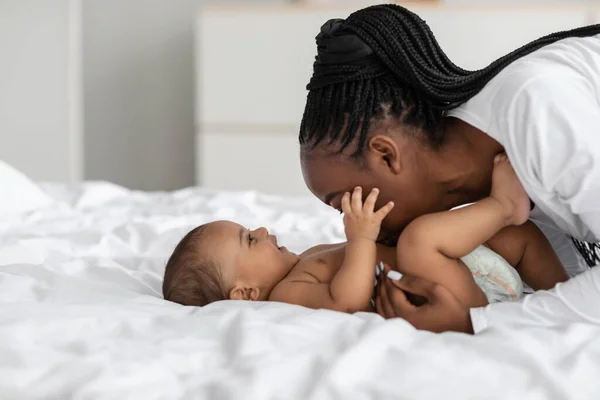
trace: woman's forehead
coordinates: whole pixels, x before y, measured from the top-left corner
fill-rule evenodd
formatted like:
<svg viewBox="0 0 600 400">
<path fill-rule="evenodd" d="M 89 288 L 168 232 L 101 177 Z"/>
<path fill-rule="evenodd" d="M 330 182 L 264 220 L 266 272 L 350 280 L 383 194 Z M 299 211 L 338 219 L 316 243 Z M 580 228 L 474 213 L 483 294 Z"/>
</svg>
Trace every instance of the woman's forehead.
<svg viewBox="0 0 600 400">
<path fill-rule="evenodd" d="M 311 192 L 322 201 L 329 205 L 330 200 L 338 194 L 350 191 L 356 186 L 363 184 L 364 176 L 360 168 L 347 157 L 343 156 L 330 156 L 319 157 L 313 156 L 306 158 L 302 158 L 302 171 L 305 183 Z"/>
</svg>

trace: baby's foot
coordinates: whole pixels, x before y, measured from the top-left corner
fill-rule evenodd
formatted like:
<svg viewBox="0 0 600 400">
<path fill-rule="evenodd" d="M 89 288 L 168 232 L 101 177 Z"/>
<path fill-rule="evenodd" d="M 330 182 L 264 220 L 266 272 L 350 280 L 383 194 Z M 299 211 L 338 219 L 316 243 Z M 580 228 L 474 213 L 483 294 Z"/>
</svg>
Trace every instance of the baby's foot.
<svg viewBox="0 0 600 400">
<path fill-rule="evenodd" d="M 494 161 L 494 165 L 492 181 L 491 197 L 497 200 L 504 208 L 507 225 L 520 225 L 524 223 L 528 220 L 530 212 L 530 200 L 521 183 L 515 173 L 506 153 L 496 155 Z"/>
</svg>

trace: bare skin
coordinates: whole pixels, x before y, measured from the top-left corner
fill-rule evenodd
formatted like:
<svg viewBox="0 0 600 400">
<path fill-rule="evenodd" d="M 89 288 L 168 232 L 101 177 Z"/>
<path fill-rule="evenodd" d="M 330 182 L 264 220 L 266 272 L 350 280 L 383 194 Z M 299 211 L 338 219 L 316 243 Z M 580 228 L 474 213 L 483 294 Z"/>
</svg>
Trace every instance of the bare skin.
<svg viewBox="0 0 600 400">
<path fill-rule="evenodd" d="M 403 232 L 398 240 L 397 253 L 397 263 L 401 272 L 446 286 L 464 305 L 475 307 L 488 304 L 479 287 L 474 284 L 471 273 L 460 259 L 482 244 L 490 248 L 505 258 L 520 274 L 523 280 L 535 289 L 549 289 L 557 283 L 569 279 L 567 274 L 545 237 L 532 223 L 528 222 L 529 212 L 529 199 L 505 155 L 500 155 L 495 157 L 491 195 L 473 205 L 452 211 L 430 214 L 415 219 Z"/>
<path fill-rule="evenodd" d="M 388 115 L 381 120 L 372 121 L 366 145 L 358 160 L 349 156 L 357 150 L 358 143 L 354 142 L 340 154 L 338 143 L 325 140 L 315 146 L 307 144 L 301 148 L 301 162 L 305 183 L 314 195 L 330 206 L 339 209 L 340 195 L 358 185 L 367 190 L 377 186 L 381 191 L 380 202 L 395 201 L 396 207 L 383 222 L 379 243 L 394 245 L 404 228 L 417 217 L 427 214 L 445 211 L 460 205 L 478 201 L 490 195 L 494 157 L 504 151 L 502 145 L 480 130 L 458 119 L 444 118 L 442 135 L 445 139 L 439 148 L 431 149 L 423 132 L 405 125 L 401 119 Z M 377 292 L 378 312 L 386 318 L 402 317 L 418 328 L 436 332 L 451 330 L 470 332 L 469 309 L 449 290 L 441 284 L 406 274 L 400 282 L 383 278 Z M 429 299 L 423 307 L 417 307 L 407 301 L 407 297 L 419 296 Z M 510 251 L 513 246 L 504 245 L 499 241 L 490 240 L 487 244 L 494 248 L 493 242 L 498 242 L 498 252 L 510 260 L 502 251 Z M 512 233 L 504 236 L 511 237 L 518 229 L 512 229 Z M 533 226 L 530 231 L 538 231 Z M 513 239 L 506 242 L 514 243 Z"/>
<path fill-rule="evenodd" d="M 504 206 L 505 210 L 510 210 L 504 223 L 516 225 L 504 228 L 486 242 L 488 246 L 504 256 L 518 271 L 524 281 L 536 290 L 553 288 L 556 283 L 568 280 L 568 276 L 547 240 L 532 222 L 525 222 L 529 214 L 529 205 L 528 198 L 508 161 L 506 155 L 495 157 L 494 182 L 491 196 Z M 422 279 L 412 276 L 405 276 L 399 282 L 383 278 L 379 281 L 376 305 L 377 312 L 387 318 L 391 318 L 401 315 L 411 322 L 415 326 L 435 332 L 441 332 L 449 330 L 472 333 L 469 309 L 475 305 L 462 302 L 456 294 L 451 292 L 445 283 L 428 278 Z M 407 293 L 424 297 L 429 300 L 418 308 L 407 296 Z M 498 226 L 504 224 L 500 219 L 496 221 L 487 221 L 482 227 Z M 462 223 L 459 219 L 455 219 L 452 225 L 448 219 L 446 226 L 458 226 Z M 457 210 L 453 216 L 457 217 L 461 210 Z M 449 255 L 448 250 L 442 250 L 444 254 Z M 487 236 L 482 230 L 481 237 Z M 449 216 L 452 212 L 444 213 Z"/>
<path fill-rule="evenodd" d="M 398 121 L 391 117 L 372 125 L 367 147 L 360 162 L 349 156 L 356 151 L 356 144 L 352 144 L 340 155 L 336 154 L 337 144 L 320 143 L 316 148 L 301 148 L 301 164 L 305 182 L 310 191 L 324 203 L 340 210 L 341 196 L 359 186 L 367 193 L 375 186 L 381 190 L 376 208 L 390 201 L 394 201 L 396 205 L 382 224 L 379 242 L 391 246 L 395 245 L 402 230 L 413 220 L 421 215 L 448 210 L 457 206 L 478 201 L 489 195 L 491 191 L 493 162 L 495 155 L 502 153 L 503 149 L 499 143 L 479 130 L 457 119 L 449 118 L 446 123 L 446 141 L 440 149 L 434 151 L 414 134 L 405 132 Z"/>
<path fill-rule="evenodd" d="M 277 239 L 264 228 L 248 232 L 247 245 L 237 224 L 219 222 L 210 236 L 220 242 L 208 244 L 212 254 L 217 247 L 223 250 L 218 263 L 226 269 L 223 274 L 227 279 L 231 299 L 280 301 L 315 308 L 323 308 L 346 312 L 371 311 L 370 300 L 372 296 L 375 264 L 381 261 L 389 267 L 411 276 L 423 278 L 444 286 L 465 306 L 477 306 L 487 304 L 486 297 L 476 284 L 470 272 L 460 259 L 483 243 L 502 256 L 520 272 L 525 281 L 535 288 L 549 288 L 568 277 L 544 237 L 533 225 L 526 223 L 529 213 L 528 199 L 505 156 L 497 157 L 494 172 L 494 185 L 491 196 L 474 205 L 462 209 L 423 216 L 411 223 L 399 238 L 397 250 L 376 243 L 381 222 L 394 206 L 390 202 L 375 212 L 379 190 L 373 189 L 363 202 L 361 188 L 355 188 L 352 194 L 346 192 L 341 198 L 347 243 L 317 246 L 297 256 L 278 245 Z M 387 305 L 378 300 L 377 310 L 382 312 Z M 545 266 L 544 274 L 540 275 L 536 269 L 541 264 Z M 507 234 L 513 244 L 505 247 Z"/>
<path fill-rule="evenodd" d="M 373 210 L 379 191 L 374 188 L 362 204 L 362 188 L 356 187 L 352 194 L 346 192 L 342 199 L 342 205 L 347 242 L 344 246 L 344 253 L 342 259 L 327 259 L 335 256 L 329 248 L 329 255 L 326 251 L 316 252 L 309 257 L 301 257 L 298 264 L 283 281 L 278 284 L 269 296 L 269 300 L 292 303 L 314 308 L 324 308 L 353 313 L 353 312 L 370 310 L 370 302 L 373 292 L 374 266 L 378 255 L 384 256 L 382 251 L 377 251 L 376 240 L 380 231 L 381 222 L 393 207 L 393 203 L 387 204 L 377 211 Z"/>
</svg>

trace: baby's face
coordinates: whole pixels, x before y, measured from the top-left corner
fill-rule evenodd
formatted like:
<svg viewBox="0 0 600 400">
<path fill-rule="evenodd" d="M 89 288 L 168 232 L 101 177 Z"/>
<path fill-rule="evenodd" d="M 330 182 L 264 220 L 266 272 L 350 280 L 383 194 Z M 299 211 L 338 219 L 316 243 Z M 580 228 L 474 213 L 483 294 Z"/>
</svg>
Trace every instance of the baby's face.
<svg viewBox="0 0 600 400">
<path fill-rule="evenodd" d="M 278 244 L 275 235 L 270 235 L 267 229 L 262 227 L 254 230 L 250 230 L 238 224 L 228 221 L 216 221 L 207 226 L 206 234 L 210 235 L 211 239 L 207 245 L 211 247 L 208 251 L 215 251 L 218 263 L 225 268 L 224 275 L 225 280 L 233 284 L 240 281 L 261 288 L 261 300 L 266 300 L 270 292 L 280 281 L 284 279 L 299 260 L 299 256 L 291 252 L 285 247 Z"/>
</svg>

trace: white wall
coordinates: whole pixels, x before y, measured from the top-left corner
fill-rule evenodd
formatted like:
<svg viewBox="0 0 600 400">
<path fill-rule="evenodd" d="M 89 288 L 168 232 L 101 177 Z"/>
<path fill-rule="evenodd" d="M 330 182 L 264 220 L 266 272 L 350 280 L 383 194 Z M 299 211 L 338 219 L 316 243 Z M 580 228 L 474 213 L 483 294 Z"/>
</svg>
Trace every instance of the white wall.
<svg viewBox="0 0 600 400">
<path fill-rule="evenodd" d="M 132 188 L 148 190 L 163 190 L 179 188 L 195 184 L 194 117 L 194 24 L 198 6 L 210 2 L 199 0 L 83 0 L 83 43 L 85 123 L 85 174 L 87 179 L 106 179 Z"/>
<path fill-rule="evenodd" d="M 78 1 L 62 0 L 43 1 L 39 0 L 0 0 L 0 158 L 38 180 L 74 181 L 81 177 L 80 161 L 79 98 L 79 59 L 71 57 L 77 53 Z"/>
</svg>

